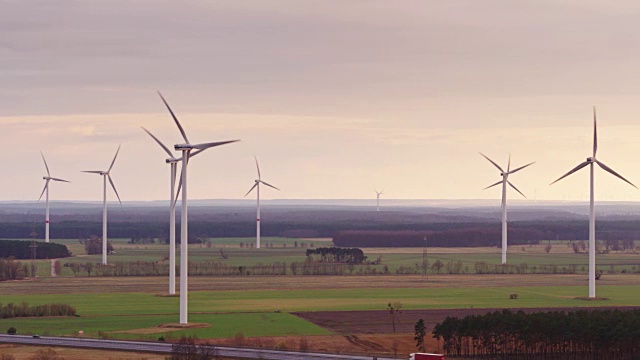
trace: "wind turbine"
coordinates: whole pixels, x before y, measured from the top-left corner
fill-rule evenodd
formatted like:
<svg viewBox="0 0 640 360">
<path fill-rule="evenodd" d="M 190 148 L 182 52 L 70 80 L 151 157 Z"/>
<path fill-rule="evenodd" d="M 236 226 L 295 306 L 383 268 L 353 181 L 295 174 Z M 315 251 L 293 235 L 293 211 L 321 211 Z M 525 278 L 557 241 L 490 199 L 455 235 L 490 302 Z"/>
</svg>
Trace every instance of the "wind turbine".
<svg viewBox="0 0 640 360">
<path fill-rule="evenodd" d="M 384 192 L 382 191 L 378 192 L 377 189 L 373 191 L 377 192 L 376 193 L 376 206 L 377 210 L 375 211 L 379 211 L 379 205 L 380 195 L 384 194 Z"/>
<path fill-rule="evenodd" d="M 188 324 L 188 283 L 188 213 L 187 180 L 187 166 L 191 150 L 203 150 L 222 145 L 239 141 L 239 140 L 194 144 L 190 143 L 183 128 L 172 110 L 160 92 L 158 93 L 177 126 L 185 142 L 184 144 L 175 144 L 175 150 L 182 151 L 182 170 L 178 193 L 182 187 L 181 231 L 180 272 L 180 324 Z"/>
<path fill-rule="evenodd" d="M 113 159 L 110 166 L 107 171 L 83 171 L 81 172 L 97 174 L 103 176 L 103 225 L 102 248 L 102 264 L 105 265 L 107 264 L 107 202 L 106 204 L 107 196 L 107 186 L 106 184 L 108 179 L 121 205 L 120 198 L 113 181 L 110 175 L 110 171 L 112 170 L 120 149 L 120 146 L 119 146 Z"/>
<path fill-rule="evenodd" d="M 635 185 L 607 166 L 596 158 L 597 146 L 597 135 L 596 114 L 596 110 L 594 106 L 593 111 L 594 130 L 593 145 L 593 155 L 561 177 L 550 184 L 551 185 L 583 168 L 588 165 L 590 166 L 590 210 L 589 233 L 589 298 L 596 298 L 595 270 L 596 272 L 595 255 L 596 242 L 595 233 L 595 226 L 594 189 L 594 163 L 599 165 L 601 168 L 626 182 L 637 189 Z"/>
<path fill-rule="evenodd" d="M 480 154 L 495 166 L 500 172 L 501 180 L 483 189 L 487 189 L 502 184 L 502 200 L 501 204 L 502 210 L 502 263 L 503 265 L 507 263 L 507 185 L 511 186 L 515 190 L 525 198 L 527 197 L 508 180 L 509 175 L 517 172 L 533 164 L 534 162 L 525 165 L 512 170 L 510 168 L 511 159 L 509 155 L 507 170 L 505 171 L 496 163 L 481 152 Z"/>
<path fill-rule="evenodd" d="M 170 227 L 169 232 L 170 252 L 169 259 L 170 263 L 169 288 L 169 295 L 175 295 L 175 260 L 176 256 L 175 251 L 175 233 L 176 215 L 175 217 L 176 203 L 175 199 L 176 195 L 175 188 L 177 168 L 177 163 L 181 161 L 181 157 L 175 157 L 173 153 L 155 136 L 149 131 L 143 127 L 142 128 L 145 132 L 154 139 L 169 156 L 165 161 L 170 165 L 170 192 L 171 190 L 170 199 Z M 198 150 L 191 154 L 190 157 L 195 156 L 203 150 Z"/>
<path fill-rule="evenodd" d="M 69 182 L 69 181 L 58 178 L 51 177 L 51 175 L 46 161 L 44 156 L 41 151 L 41 155 L 44 162 L 47 173 L 47 176 L 44 176 L 43 179 L 46 180 L 43 190 L 38 200 L 40 200 L 46 191 L 46 204 L 45 227 L 45 242 L 49 243 L 49 226 L 50 222 L 49 211 L 49 184 L 51 180 L 61 182 Z"/>
<path fill-rule="evenodd" d="M 257 194 L 257 201 L 256 234 L 256 248 L 260 250 L 260 184 L 263 184 L 274 189 L 279 190 L 278 188 L 265 182 L 261 180 L 261 175 L 257 159 L 254 155 L 254 157 L 256 164 L 258 176 L 258 179 L 256 179 L 254 185 L 250 189 L 245 195 L 244 198 L 252 192 L 254 188 L 256 188 Z"/>
</svg>

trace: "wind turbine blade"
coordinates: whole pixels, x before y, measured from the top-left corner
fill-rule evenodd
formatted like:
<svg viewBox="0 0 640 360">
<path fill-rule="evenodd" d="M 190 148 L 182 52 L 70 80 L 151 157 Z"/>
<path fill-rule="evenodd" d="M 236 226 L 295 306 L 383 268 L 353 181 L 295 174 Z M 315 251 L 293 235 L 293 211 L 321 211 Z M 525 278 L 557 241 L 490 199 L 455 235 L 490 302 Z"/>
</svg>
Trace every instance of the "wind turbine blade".
<svg viewBox="0 0 640 360">
<path fill-rule="evenodd" d="M 190 144 L 188 140 L 185 132 L 177 118 L 167 102 L 159 91 L 158 92 L 158 93 L 171 115 L 179 129 L 184 139 L 187 144 Z"/>
<path fill-rule="evenodd" d="M 239 140 L 232 140 L 230 141 L 223 141 L 219 142 L 205 143 L 198 144 L 191 146 L 195 149 L 204 150 L 209 148 L 223 145 L 231 143 L 241 141 Z"/>
<path fill-rule="evenodd" d="M 199 149 L 189 153 L 189 158 L 190 158 L 202 152 L 207 149 Z"/>
<path fill-rule="evenodd" d="M 496 163 L 489 158 L 485 155 L 482 153 L 478 153 L 481 155 L 485 158 L 490 162 L 497 168 L 502 172 L 504 172 L 502 168 Z"/>
<path fill-rule="evenodd" d="M 176 193 L 174 201 L 174 206 L 176 205 L 179 198 L 179 197 L 181 190 L 183 180 L 183 176 L 181 171 L 181 173 L 179 179 L 177 192 Z M 188 166 L 188 161 L 187 164 Z"/>
<path fill-rule="evenodd" d="M 182 175 L 181 173 L 178 183 L 178 188 L 175 196 L 176 196 L 174 200 L 174 205 L 176 204 L 179 198 L 179 195 L 181 191 L 182 183 Z"/>
<path fill-rule="evenodd" d="M 593 109 L 594 123 L 594 136 L 593 151 L 593 155 L 594 159 L 596 157 L 597 147 L 597 135 L 596 116 L 596 109 L 594 105 Z"/>
<path fill-rule="evenodd" d="M 280 189 L 263 181 L 261 179 L 260 182 L 265 185 L 275 189 L 279 191 L 280 191 Z"/>
<path fill-rule="evenodd" d="M 562 179 L 575 172 L 588 165 L 589 163 L 589 161 L 585 161 L 577 166 L 567 173 L 561 177 L 552 182 L 550 185 L 552 185 Z"/>
<path fill-rule="evenodd" d="M 118 199 L 121 205 L 121 200 L 117 191 L 115 185 L 110 176 L 111 175 L 107 175 L 109 181 Z"/>
<path fill-rule="evenodd" d="M 250 189 L 244 196 L 245 197 L 250 194 L 252 190 L 258 186 L 258 182 L 255 182 L 253 186 Z"/>
<path fill-rule="evenodd" d="M 507 182 L 510 186 L 524 197 L 527 198 L 521 191 L 514 186 L 511 182 L 507 181 Z"/>
<path fill-rule="evenodd" d="M 510 167 L 511 159 L 511 155 L 509 152 L 508 162 L 507 173 L 510 173 Z"/>
<path fill-rule="evenodd" d="M 42 152 L 41 151 L 41 155 L 45 165 L 45 167 L 47 171 L 47 176 L 51 177 L 50 176 L 50 172 L 45 158 Z"/>
<path fill-rule="evenodd" d="M 510 171 L 509 174 L 512 174 L 533 164 L 536 162 L 532 162 L 530 163 L 525 165 L 517 168 L 513 170 Z"/>
<path fill-rule="evenodd" d="M 635 188 L 638 189 L 635 185 L 607 166 L 603 163 L 597 160 L 594 161 L 602 168 L 606 171 L 612 174 L 617 177 L 626 182 Z"/>
<path fill-rule="evenodd" d="M 503 181 L 501 180 L 497 182 L 484 188 L 483 190 L 488 189 L 492 187 L 496 186 L 500 184 L 502 184 Z"/>
<path fill-rule="evenodd" d="M 142 127 L 141 126 L 142 130 L 143 130 L 157 142 L 165 151 L 172 159 L 174 156 L 168 148 L 157 138 L 149 131 L 146 128 Z"/>
<path fill-rule="evenodd" d="M 102 174 L 104 172 L 100 171 L 80 171 L 86 173 Z"/>
<path fill-rule="evenodd" d="M 45 183 L 43 190 L 39 198 L 38 197 L 38 201 L 40 201 L 46 190 L 48 186 L 49 182 L 49 181 L 48 179 Z"/>
<path fill-rule="evenodd" d="M 121 145 L 119 145 L 119 146 L 114 157 L 110 166 L 107 172 L 108 173 L 109 173 L 114 165 L 115 162 L 119 152 Z"/>
<path fill-rule="evenodd" d="M 261 175 L 260 170 L 257 159 L 257 158 L 254 154 L 254 157 L 257 169 L 258 174 L 258 178 L 259 180 L 261 179 Z"/>
<path fill-rule="evenodd" d="M 61 182 L 65 182 L 69 183 L 71 181 L 63 180 L 65 179 L 53 178 L 49 178 L 52 180 Z"/>
</svg>

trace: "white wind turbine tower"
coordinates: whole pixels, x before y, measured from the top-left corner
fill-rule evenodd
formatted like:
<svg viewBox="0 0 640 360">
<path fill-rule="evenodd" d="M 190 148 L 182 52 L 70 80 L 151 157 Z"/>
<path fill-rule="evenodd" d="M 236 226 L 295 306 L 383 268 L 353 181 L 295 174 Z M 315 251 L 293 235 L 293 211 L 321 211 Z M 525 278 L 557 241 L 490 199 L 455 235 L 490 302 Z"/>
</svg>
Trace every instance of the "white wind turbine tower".
<svg viewBox="0 0 640 360">
<path fill-rule="evenodd" d="M 596 113 L 595 107 L 593 108 L 594 124 L 593 151 L 593 155 L 561 177 L 550 184 L 553 184 L 588 165 L 590 166 L 590 210 L 589 233 L 589 272 L 588 276 L 589 280 L 589 298 L 596 298 L 595 271 L 596 273 L 595 254 L 596 245 L 595 230 L 594 185 L 594 163 L 599 165 L 601 168 L 626 182 L 637 189 L 635 185 L 607 166 L 596 158 L 597 146 L 597 136 Z"/>
<path fill-rule="evenodd" d="M 176 218 L 175 214 L 176 206 L 175 196 L 176 198 L 175 188 L 177 168 L 177 163 L 181 161 L 181 158 L 177 157 L 156 137 L 149 131 L 143 127 L 142 129 L 156 141 L 169 156 L 165 161 L 170 165 L 170 189 L 171 193 L 169 198 L 170 212 L 170 220 L 169 239 L 170 251 L 169 258 L 170 264 L 169 287 L 169 295 L 175 295 L 175 260 L 176 256 L 175 251 L 175 230 Z M 201 149 L 189 155 L 191 157 L 202 151 Z"/>
<path fill-rule="evenodd" d="M 257 159 L 254 155 L 254 157 L 256 164 L 258 176 L 258 179 L 256 179 L 254 185 L 250 189 L 245 195 L 245 198 L 255 187 L 257 191 L 257 206 L 256 227 L 256 248 L 260 250 L 260 184 L 263 184 L 274 189 L 279 190 L 278 188 L 265 182 L 261 180 L 261 175 Z"/>
<path fill-rule="evenodd" d="M 384 194 L 384 192 L 382 191 L 378 192 L 377 190 L 378 189 L 374 190 L 376 194 L 376 211 L 379 211 L 379 205 L 380 195 Z"/>
<path fill-rule="evenodd" d="M 119 146 L 114 157 L 110 166 L 107 171 L 82 171 L 86 173 L 91 173 L 98 174 L 103 176 L 103 225 L 102 248 L 102 264 L 105 265 L 107 264 L 107 241 L 108 243 L 107 234 L 107 186 L 106 184 L 108 179 L 121 205 L 120 198 L 113 181 L 110 175 L 110 171 L 112 170 L 120 149 L 120 146 Z"/>
<path fill-rule="evenodd" d="M 508 180 L 509 175 L 521 170 L 533 164 L 534 162 L 525 165 L 512 170 L 510 170 L 510 164 L 511 160 L 509 155 L 507 170 L 505 171 L 496 163 L 485 155 L 481 153 L 480 154 L 495 166 L 500 172 L 501 180 L 483 189 L 486 189 L 502 184 L 502 200 L 501 204 L 502 210 L 502 263 L 503 265 L 507 263 L 507 185 L 511 186 L 516 191 L 526 198 L 527 197 Z"/>
<path fill-rule="evenodd" d="M 191 150 L 203 150 L 222 145 L 239 141 L 240 140 L 236 140 L 196 144 L 191 144 L 188 139 L 185 132 L 174 113 L 162 95 L 158 92 L 163 102 L 167 108 L 175 122 L 185 142 L 184 144 L 175 144 L 175 150 L 182 151 L 182 170 L 178 193 L 182 187 L 181 227 L 180 276 L 180 324 L 188 324 L 188 273 L 188 216 L 187 177 L 187 170 L 188 160 L 191 155 Z"/>
<path fill-rule="evenodd" d="M 43 179 L 46 180 L 43 190 L 38 200 L 40 200 L 46 191 L 46 203 L 45 226 L 45 242 L 49 243 L 49 227 L 50 223 L 49 210 L 49 184 L 51 180 L 61 182 L 69 182 L 69 181 L 58 178 L 51 177 L 51 175 L 46 161 L 44 156 L 41 151 L 41 155 L 44 162 L 47 173 L 47 176 L 44 176 Z"/>
</svg>

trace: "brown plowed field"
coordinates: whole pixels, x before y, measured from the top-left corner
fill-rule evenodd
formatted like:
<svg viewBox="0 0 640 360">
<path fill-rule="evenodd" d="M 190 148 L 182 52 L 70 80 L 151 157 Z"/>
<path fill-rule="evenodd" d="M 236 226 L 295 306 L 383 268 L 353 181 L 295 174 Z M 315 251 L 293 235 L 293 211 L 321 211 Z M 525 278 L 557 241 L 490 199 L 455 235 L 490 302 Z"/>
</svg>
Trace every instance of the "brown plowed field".
<svg viewBox="0 0 640 360">
<path fill-rule="evenodd" d="M 389 313 L 384 311 L 326 311 L 293 313 L 295 315 L 337 333 L 346 335 L 355 334 L 387 334 L 392 333 L 392 322 Z M 413 333 L 415 324 L 420 319 L 424 319 L 428 334 L 432 331 L 434 325 L 444 320 L 447 316 L 462 317 L 469 315 L 479 315 L 494 311 L 499 311 L 503 309 L 452 309 L 404 310 L 396 319 L 396 333 Z M 581 307 L 579 308 L 536 308 L 510 309 L 514 311 L 522 310 L 527 313 L 556 311 L 616 309 L 616 307 Z M 636 309 L 640 308 L 640 307 L 617 307 L 617 309 Z"/>
</svg>

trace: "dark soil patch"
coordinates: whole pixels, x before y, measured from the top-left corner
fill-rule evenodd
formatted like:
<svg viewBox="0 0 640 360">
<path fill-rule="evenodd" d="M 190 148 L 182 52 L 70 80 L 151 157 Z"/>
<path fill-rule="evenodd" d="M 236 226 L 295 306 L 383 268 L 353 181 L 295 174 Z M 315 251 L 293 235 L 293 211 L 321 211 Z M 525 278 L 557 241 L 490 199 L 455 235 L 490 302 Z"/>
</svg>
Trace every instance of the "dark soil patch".
<svg viewBox="0 0 640 360">
<path fill-rule="evenodd" d="M 387 334 L 392 333 L 391 317 L 385 309 L 377 311 L 332 311 L 304 312 L 292 313 L 297 316 L 336 333 L 347 335 L 354 334 Z M 495 311 L 500 311 L 504 309 L 479 309 L 437 309 L 415 310 L 403 310 L 396 320 L 396 333 L 413 333 L 415 324 L 419 319 L 423 319 L 427 328 L 427 332 L 431 332 L 435 324 L 441 322 L 448 316 L 461 318 L 470 315 L 480 315 Z M 594 310 L 609 310 L 618 309 L 623 310 L 636 309 L 640 307 L 575 307 L 573 308 L 515 308 L 509 310 L 516 311 L 522 310 L 527 313 L 561 311 Z"/>
</svg>

